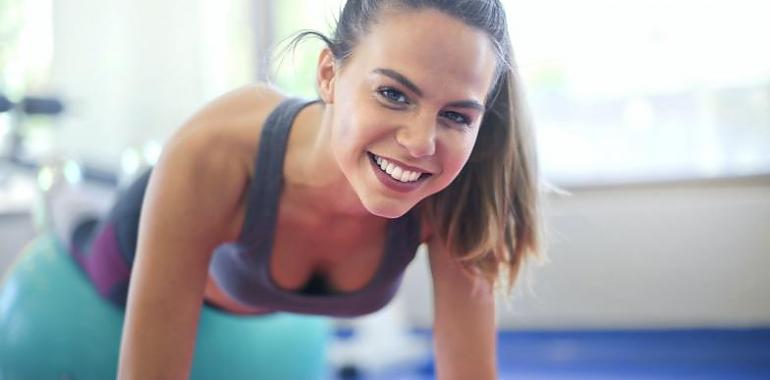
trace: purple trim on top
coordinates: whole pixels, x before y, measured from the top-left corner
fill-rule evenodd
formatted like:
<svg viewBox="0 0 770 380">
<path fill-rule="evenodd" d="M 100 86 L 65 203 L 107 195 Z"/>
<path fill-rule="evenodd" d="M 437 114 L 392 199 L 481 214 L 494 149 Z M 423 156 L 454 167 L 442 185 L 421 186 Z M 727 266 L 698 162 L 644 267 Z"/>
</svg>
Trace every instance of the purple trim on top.
<svg viewBox="0 0 770 380">
<path fill-rule="evenodd" d="M 103 296 L 109 298 L 113 289 L 117 286 L 127 283 L 130 278 L 130 268 L 125 262 L 119 251 L 114 225 L 111 223 L 106 223 L 95 237 L 89 250 L 94 253 L 84 256 L 82 252 L 76 252 L 75 256 L 79 264 L 85 271 L 99 293 Z"/>
</svg>

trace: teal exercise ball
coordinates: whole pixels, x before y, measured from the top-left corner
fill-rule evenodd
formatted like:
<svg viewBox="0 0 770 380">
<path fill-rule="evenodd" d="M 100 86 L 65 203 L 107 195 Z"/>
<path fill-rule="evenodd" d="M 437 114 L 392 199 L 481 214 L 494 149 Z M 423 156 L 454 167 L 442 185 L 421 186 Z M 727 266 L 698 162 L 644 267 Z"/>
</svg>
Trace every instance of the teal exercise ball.
<svg viewBox="0 0 770 380">
<path fill-rule="evenodd" d="M 88 281 L 85 275 L 55 238 L 43 236 L 31 242 L 0 282 L 0 380 L 37 379 L 100 380 L 114 378 L 116 374 L 124 311 L 102 299 Z M 331 334 L 331 324 L 327 318 L 278 313 L 261 316 L 238 316 L 204 306 L 200 316 L 191 375 L 192 380 L 242 379 L 311 380 L 327 378 L 326 350 Z"/>
</svg>

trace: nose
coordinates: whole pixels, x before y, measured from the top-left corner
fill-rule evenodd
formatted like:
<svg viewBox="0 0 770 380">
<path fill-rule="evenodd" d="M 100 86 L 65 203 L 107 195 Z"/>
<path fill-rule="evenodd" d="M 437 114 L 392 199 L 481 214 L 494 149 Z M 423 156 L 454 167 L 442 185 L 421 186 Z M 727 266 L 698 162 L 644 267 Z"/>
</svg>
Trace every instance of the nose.
<svg viewBox="0 0 770 380">
<path fill-rule="evenodd" d="M 413 158 L 420 158 L 428 156 L 432 156 L 435 152 L 436 138 L 436 119 L 432 117 L 422 117 L 411 120 L 409 124 L 398 129 L 396 133 L 396 139 L 399 145 L 405 148 Z"/>
</svg>

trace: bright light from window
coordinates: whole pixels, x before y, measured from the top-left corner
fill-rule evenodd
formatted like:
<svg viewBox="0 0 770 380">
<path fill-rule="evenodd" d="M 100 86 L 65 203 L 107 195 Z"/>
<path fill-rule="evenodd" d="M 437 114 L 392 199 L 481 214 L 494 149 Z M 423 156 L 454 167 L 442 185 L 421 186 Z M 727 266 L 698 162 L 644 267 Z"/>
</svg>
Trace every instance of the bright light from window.
<svg viewBox="0 0 770 380">
<path fill-rule="evenodd" d="M 770 49 L 766 48 L 770 27 L 765 18 L 770 12 L 770 1 L 609 1 L 605 0 L 567 1 L 545 0 L 536 1 L 508 0 L 506 4 L 515 52 L 524 78 L 537 129 L 544 172 L 554 181 L 563 183 L 610 182 L 741 175 L 770 172 Z"/>
<path fill-rule="evenodd" d="M 310 29 L 329 35 L 334 26 L 334 22 L 345 1 L 341 0 L 283 0 L 274 2 L 276 18 L 275 26 L 276 48 L 273 60 L 273 78 L 277 85 L 293 94 L 310 98 L 317 96 L 314 84 L 314 74 L 319 52 L 323 46 L 317 39 L 308 38 L 294 50 L 284 50 L 287 40 L 301 30 Z"/>
<path fill-rule="evenodd" d="M 39 89 L 47 84 L 53 51 L 52 12 L 52 5 L 50 0 L 26 0 L 4 4 L 0 4 L 0 11 L 6 11 L 17 17 L 8 30 L 1 30 L 9 34 L 1 36 L 0 44 L 4 45 L 0 52 L 0 86 L 5 94 L 15 99 L 23 95 L 25 91 Z M 0 21 L 6 20 L 4 14 Z"/>
</svg>

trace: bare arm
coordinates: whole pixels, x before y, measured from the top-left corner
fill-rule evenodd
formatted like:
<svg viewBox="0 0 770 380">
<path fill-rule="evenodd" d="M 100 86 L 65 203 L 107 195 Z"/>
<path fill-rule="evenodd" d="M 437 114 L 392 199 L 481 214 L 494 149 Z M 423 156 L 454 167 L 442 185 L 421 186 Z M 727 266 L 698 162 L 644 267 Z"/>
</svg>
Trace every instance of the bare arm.
<svg viewBox="0 0 770 380">
<path fill-rule="evenodd" d="M 208 273 L 208 265 L 212 250 L 232 233 L 233 220 L 237 218 L 237 205 L 247 178 L 247 169 L 239 166 L 219 141 L 206 131 L 210 129 L 193 126 L 185 129 L 170 141 L 150 180 L 142 211 L 136 257 L 133 268 L 120 351 L 118 379 L 188 379 L 194 349 L 195 335 Z"/>
<path fill-rule="evenodd" d="M 434 236 L 428 244 L 431 271 L 433 279 L 434 295 L 434 347 L 436 355 L 436 364 L 437 378 L 441 380 L 467 379 L 484 380 L 496 379 L 496 335 L 494 294 L 491 287 L 480 278 L 472 278 L 461 270 L 459 264 L 450 256 L 448 251 L 440 241 Z"/>
</svg>

